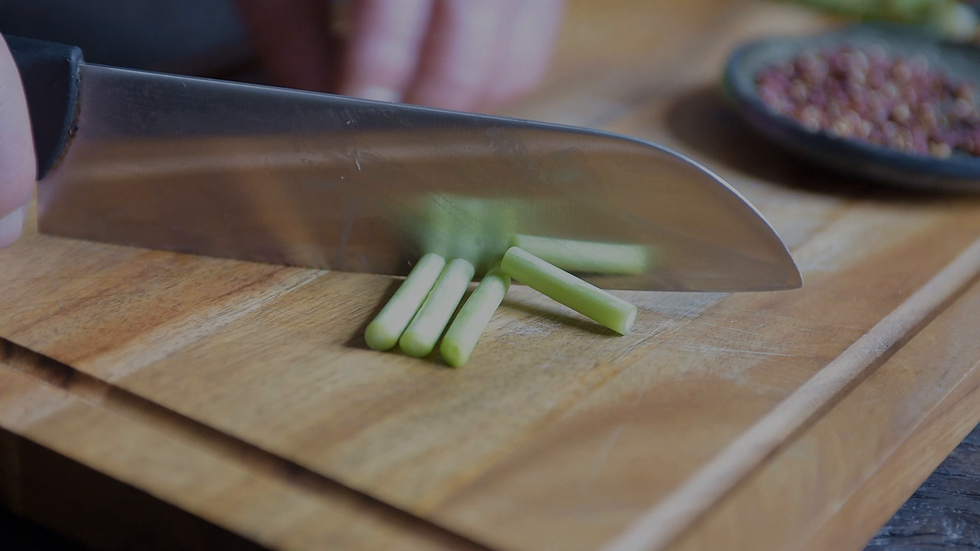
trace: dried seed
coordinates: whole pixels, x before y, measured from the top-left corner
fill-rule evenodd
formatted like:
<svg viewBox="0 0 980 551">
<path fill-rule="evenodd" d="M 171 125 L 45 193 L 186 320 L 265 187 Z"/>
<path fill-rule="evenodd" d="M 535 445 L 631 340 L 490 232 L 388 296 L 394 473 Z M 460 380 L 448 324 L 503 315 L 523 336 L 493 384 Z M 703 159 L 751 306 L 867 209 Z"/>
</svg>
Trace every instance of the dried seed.
<svg viewBox="0 0 980 551">
<path fill-rule="evenodd" d="M 889 56 L 881 46 L 872 46 L 864 50 L 842 46 L 821 51 L 809 50 L 792 60 L 777 63 L 760 73 L 756 80 L 761 100 L 773 111 L 792 117 L 808 130 L 844 139 L 857 139 L 916 154 L 945 158 L 957 150 L 980 156 L 980 94 L 975 84 L 953 80 L 941 71 L 932 68 L 924 55 L 905 58 Z"/>
</svg>

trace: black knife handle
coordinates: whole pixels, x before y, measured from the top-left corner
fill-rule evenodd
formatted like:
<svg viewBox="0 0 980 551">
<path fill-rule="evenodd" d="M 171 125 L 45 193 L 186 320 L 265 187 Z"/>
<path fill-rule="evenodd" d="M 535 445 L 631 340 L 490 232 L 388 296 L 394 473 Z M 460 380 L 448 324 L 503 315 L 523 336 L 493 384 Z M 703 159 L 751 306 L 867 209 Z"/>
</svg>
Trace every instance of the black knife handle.
<svg viewBox="0 0 980 551">
<path fill-rule="evenodd" d="M 12 36 L 4 36 L 18 68 L 27 101 L 37 161 L 37 180 L 42 179 L 59 159 L 75 129 L 76 111 L 78 100 L 79 66 L 83 58 L 81 48 L 44 41 Z"/>
</svg>

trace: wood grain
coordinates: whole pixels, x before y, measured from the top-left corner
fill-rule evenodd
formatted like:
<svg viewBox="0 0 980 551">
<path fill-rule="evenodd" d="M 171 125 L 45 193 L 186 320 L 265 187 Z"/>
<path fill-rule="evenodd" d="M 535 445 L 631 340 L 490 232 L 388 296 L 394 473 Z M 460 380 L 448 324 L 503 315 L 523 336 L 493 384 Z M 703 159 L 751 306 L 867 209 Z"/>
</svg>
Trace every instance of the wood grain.
<svg viewBox="0 0 980 551">
<path fill-rule="evenodd" d="M 902 346 L 965 288 L 977 272 L 975 243 L 980 233 L 980 199 L 885 192 L 804 165 L 748 132 L 713 91 L 727 51 L 743 40 L 770 33 L 803 33 L 827 27 L 827 20 L 791 6 L 757 2 L 647 2 L 619 0 L 607 5 L 573 1 L 556 66 L 542 92 L 507 112 L 602 127 L 658 141 L 699 159 L 735 185 L 762 211 L 787 243 L 805 276 L 804 290 L 741 294 L 619 293 L 642 309 L 633 334 L 620 338 L 519 285 L 513 287 L 465 370 L 447 370 L 436 361 L 367 351 L 360 334 L 398 282 L 381 276 L 296 269 L 111 246 L 30 234 L 0 254 L 0 336 L 12 343 L 0 393 L 0 427 L 260 545 L 301 550 L 341 540 L 350 548 L 469 546 L 499 549 L 597 549 L 613 543 L 672 495 L 704 498 L 690 482 L 722 457 L 725 486 L 711 486 L 711 499 L 674 518 L 645 544 L 749 542 L 767 522 L 760 511 L 779 511 L 779 527 L 763 545 L 798 549 L 826 525 L 870 536 L 871 515 L 856 529 L 834 519 L 839 502 L 852 502 L 888 454 L 916 438 L 936 438 L 927 407 L 900 409 L 911 401 L 927 405 L 954 391 L 967 393 L 966 376 L 931 379 L 931 384 L 901 386 L 903 369 L 889 369 Z M 860 392 L 878 392 L 884 408 L 864 425 L 840 422 L 854 413 L 847 404 Z M 728 463 L 725 450 L 754 434 L 779 437 Z M 774 432 L 757 428 L 800 399 L 810 400 Z M 788 488 L 820 489 L 820 493 L 791 495 L 794 506 L 777 507 Z M 916 354 L 941 358 L 942 345 L 925 341 Z M 894 466 L 924 478 L 929 462 Z M 868 382 L 897 373 L 896 386 L 870 387 Z M 846 482 L 808 478 L 817 466 Z M 832 438 L 848 438 L 846 453 Z M 16 473 L 3 486 L 18 488 Z"/>
<path fill-rule="evenodd" d="M 157 548 L 193 548 L 213 539 L 250 548 L 249 541 L 277 549 L 310 549 L 326 545 L 372 549 L 481 549 L 481 547 L 337 485 L 280 458 L 257 450 L 141 399 L 15 345 L 6 344 L 0 361 L 0 422 L 7 434 L 25 438 L 66 458 L 59 462 L 46 455 L 54 473 L 79 470 L 66 461 L 98 466 L 100 472 L 124 484 L 129 484 L 172 506 L 168 509 L 151 500 L 140 500 L 143 508 L 180 516 L 173 507 L 247 538 L 240 542 L 184 518 L 147 527 L 147 520 L 159 515 L 144 513 L 125 522 L 111 522 L 114 529 L 104 531 L 66 516 L 85 530 L 75 535 L 98 547 L 125 548 L 129 535 L 150 541 Z M 46 522 L 59 521 L 51 506 L 61 500 L 38 493 L 30 470 L 41 455 L 29 446 L 25 457 L 22 446 L 8 436 L 0 476 L 4 481 L 2 497 L 6 508 Z M 49 492 L 76 502 L 95 498 L 98 504 L 117 497 L 121 490 L 115 487 L 106 493 L 104 480 L 95 495 L 70 494 L 71 487 L 81 484 L 77 476 L 65 481 L 63 485 L 50 484 Z M 187 524 L 196 529 L 174 531 L 174 526 Z M 127 502 L 138 501 L 129 496 L 120 499 Z"/>
<path fill-rule="evenodd" d="M 859 550 L 966 433 L 980 421 L 980 410 L 974 406 L 980 379 L 980 342 L 971 338 L 980 302 L 980 285 L 974 284 L 968 292 L 872 373 L 795 440 L 778 451 L 763 469 L 753 474 L 677 542 L 671 549 L 686 550 L 718 548 L 764 550 L 770 549 Z"/>
<path fill-rule="evenodd" d="M 958 257 L 854 343 L 753 425 L 743 432 L 675 492 L 667 496 L 611 545 L 609 549 L 622 550 L 664 547 L 740 483 L 796 433 L 821 413 L 832 407 L 837 400 L 871 371 L 886 357 L 886 353 L 914 334 L 916 329 L 958 295 L 960 291 L 980 273 L 980 240 L 976 240 Z"/>
</svg>

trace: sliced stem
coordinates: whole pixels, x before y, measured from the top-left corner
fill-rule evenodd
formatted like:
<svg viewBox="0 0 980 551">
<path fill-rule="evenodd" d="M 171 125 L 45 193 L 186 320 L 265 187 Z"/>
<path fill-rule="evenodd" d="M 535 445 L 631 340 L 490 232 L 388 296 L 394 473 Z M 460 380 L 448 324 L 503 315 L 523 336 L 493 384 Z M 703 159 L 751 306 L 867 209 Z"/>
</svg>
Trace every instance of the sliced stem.
<svg viewBox="0 0 980 551">
<path fill-rule="evenodd" d="M 446 363 L 454 367 L 460 367 L 468 361 L 479 339 L 492 316 L 502 301 L 510 286 L 511 278 L 498 268 L 493 268 L 485 275 L 477 288 L 467 300 L 444 336 L 440 346 L 440 353 Z"/>
<path fill-rule="evenodd" d="M 428 296 L 398 341 L 403 352 L 413 357 L 423 357 L 431 353 L 446 327 L 474 274 L 475 269 L 472 263 L 466 260 L 457 258 L 453 260 L 445 267 Z"/>
<path fill-rule="evenodd" d="M 637 307 L 594 286 L 537 257 L 518 247 L 511 247 L 505 254 L 501 263 L 501 268 L 506 274 L 564 305 L 623 335 L 628 334 L 634 325 L 638 312 Z"/>
<path fill-rule="evenodd" d="M 426 254 L 421 258 L 395 293 L 381 311 L 365 330 L 365 339 L 370 349 L 382 351 L 393 348 L 429 294 L 446 264 L 445 258 L 436 254 Z"/>
<path fill-rule="evenodd" d="M 645 245 L 595 242 L 517 234 L 512 241 L 514 245 L 557 267 L 570 272 L 589 273 L 599 273 L 611 275 L 637 275 L 645 273 L 651 264 L 651 250 Z"/>
</svg>

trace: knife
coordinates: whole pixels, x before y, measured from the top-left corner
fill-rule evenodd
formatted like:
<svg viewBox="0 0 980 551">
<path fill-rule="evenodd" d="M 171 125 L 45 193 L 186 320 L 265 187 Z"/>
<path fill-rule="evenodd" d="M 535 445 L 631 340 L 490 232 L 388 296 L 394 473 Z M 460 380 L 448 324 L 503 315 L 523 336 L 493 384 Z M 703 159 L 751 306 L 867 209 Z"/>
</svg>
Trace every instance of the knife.
<svg viewBox="0 0 980 551">
<path fill-rule="evenodd" d="M 630 137 L 591 129 L 366 100 L 328 94 L 134 70 L 87 63 L 78 47 L 18 37 L 6 37 L 21 75 L 29 108 L 38 164 L 38 231 L 47 235 L 200 255 L 335 270 L 404 275 L 423 252 L 465 250 L 484 269 L 500 256 L 514 235 L 645 248 L 653 260 L 644 271 L 626 274 L 583 274 L 586 280 L 608 289 L 672 291 L 766 291 L 801 287 L 802 277 L 784 244 L 761 214 L 737 191 L 703 166 L 665 147 Z"/>
</svg>

